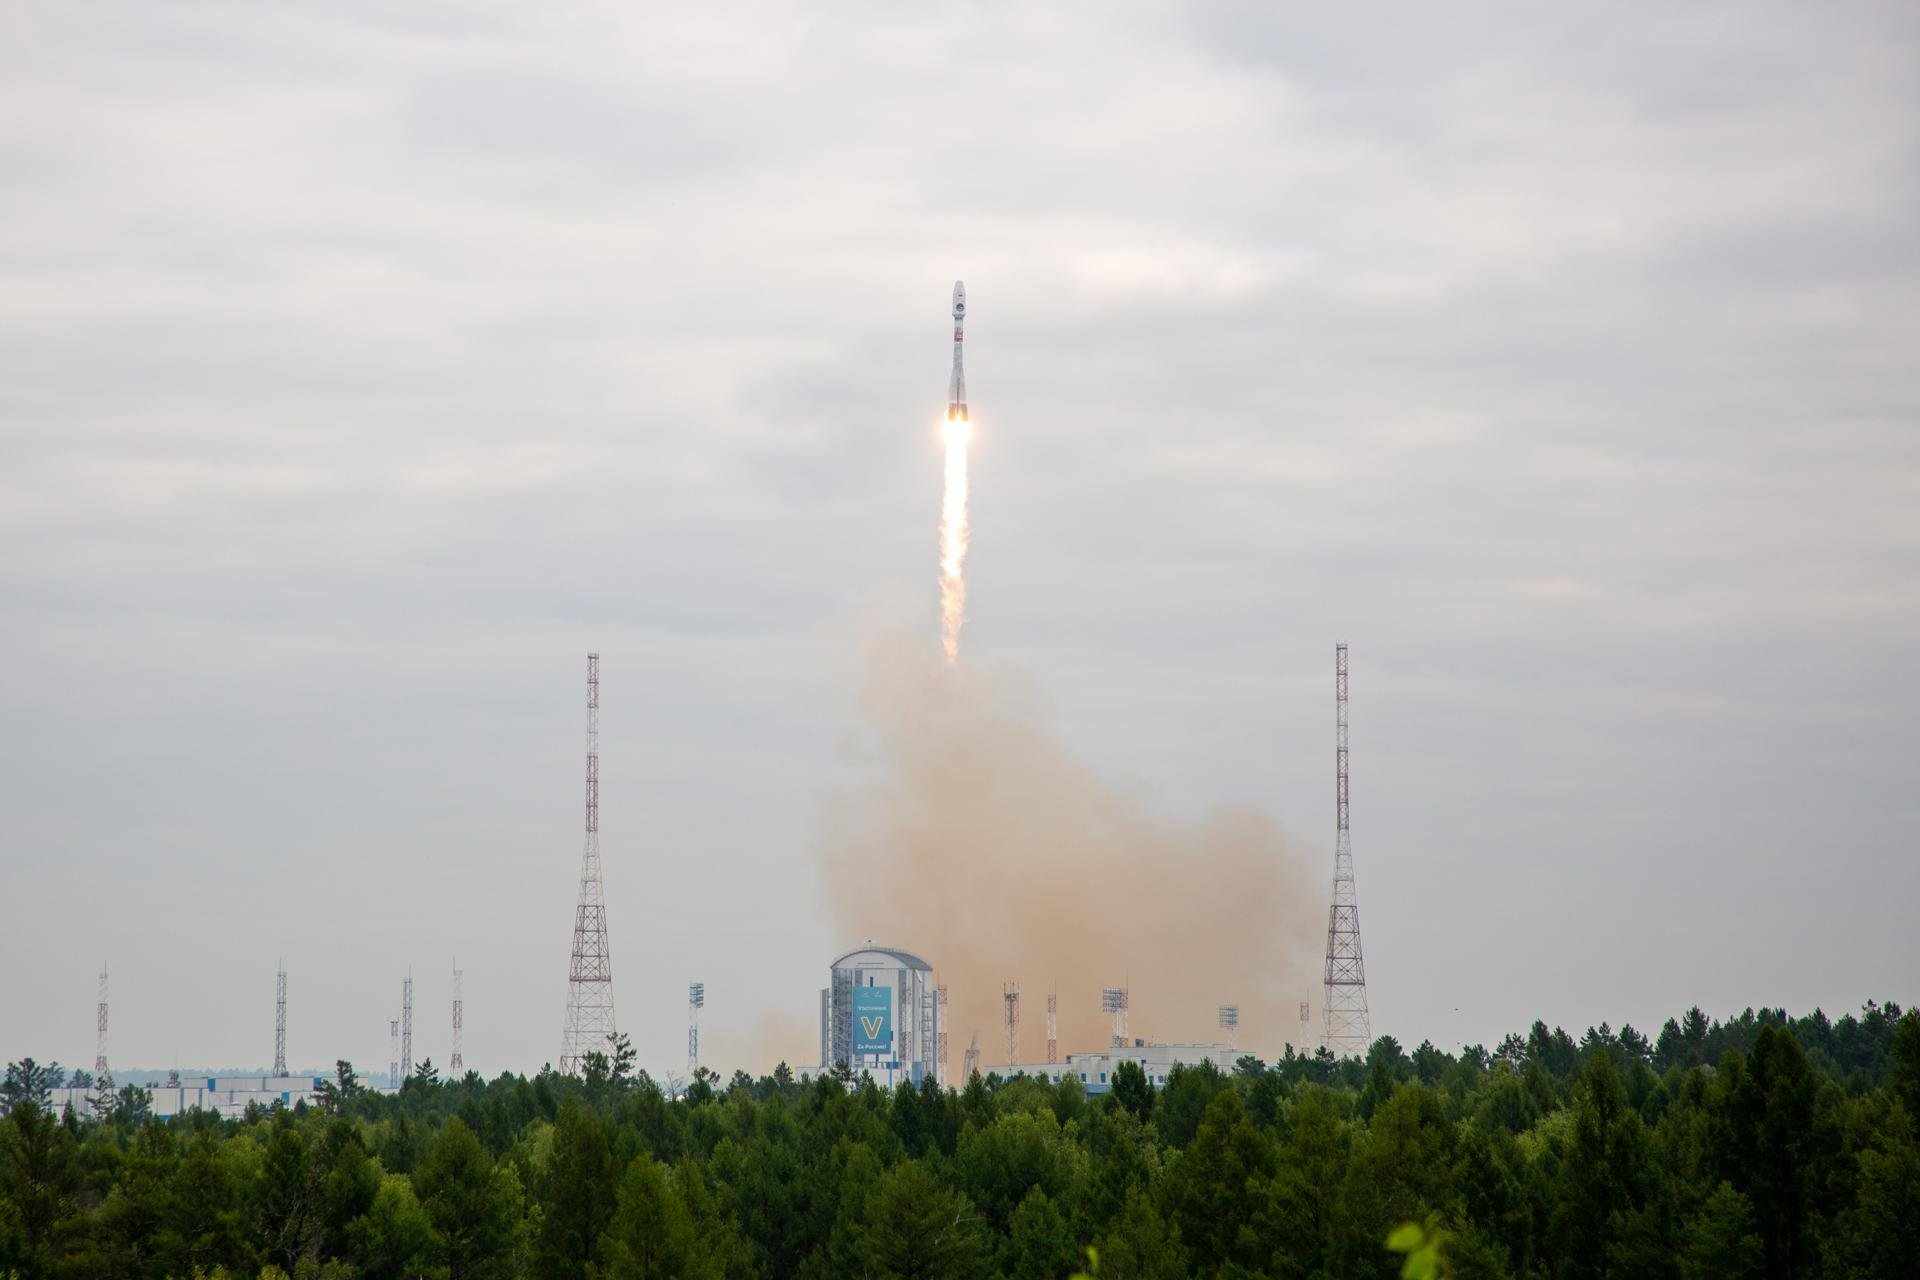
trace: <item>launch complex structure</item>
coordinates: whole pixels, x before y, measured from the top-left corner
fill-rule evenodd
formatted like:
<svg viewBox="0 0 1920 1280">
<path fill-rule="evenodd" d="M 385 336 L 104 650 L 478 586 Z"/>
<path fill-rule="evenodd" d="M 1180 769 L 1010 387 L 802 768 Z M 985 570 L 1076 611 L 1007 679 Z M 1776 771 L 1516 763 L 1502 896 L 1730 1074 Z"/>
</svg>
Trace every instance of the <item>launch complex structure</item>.
<svg viewBox="0 0 1920 1280">
<path fill-rule="evenodd" d="M 580 1074 L 587 1053 L 607 1051 L 616 1026 L 599 831 L 599 738 L 600 654 L 587 654 L 584 842 L 580 869 L 560 1070 L 565 1074 Z"/>
<path fill-rule="evenodd" d="M 588 1054 L 609 1053 L 617 1030 L 599 822 L 600 654 L 586 654 L 584 821 L 559 1068 L 566 1075 L 582 1074 Z M 1320 1046 L 1337 1058 L 1364 1056 L 1372 1041 L 1350 826 L 1349 693 L 1348 645 L 1335 645 L 1335 845 L 1323 971 Z M 965 603 L 964 569 L 968 535 L 967 447 L 970 425 L 963 358 L 967 304 L 965 285 L 956 280 L 951 295 L 952 355 L 944 429 L 947 467 L 941 531 L 942 638 L 949 663 L 956 660 Z M 872 1059 L 945 1081 L 949 1070 L 948 992 L 927 963 L 908 952 L 879 948 L 872 954 L 893 957 L 908 978 L 896 980 L 900 1029 L 885 1049 L 869 1044 Z M 288 1075 L 287 1031 L 288 973 L 284 956 L 275 973 L 275 1032 L 272 1074 L 237 1090 L 238 1078 L 207 1079 L 199 1084 L 199 1104 L 182 1093 L 178 1105 L 246 1106 L 243 1097 L 279 1090 L 289 1101 L 306 1088 L 303 1078 Z M 1242 1031 L 1239 1005 L 1220 1004 L 1216 1023 L 1225 1043 L 1206 1046 L 1153 1045 L 1128 1035 L 1130 991 L 1124 986 L 1102 988 L 1101 1011 L 1113 1020 L 1108 1052 L 1235 1051 Z M 396 1089 L 414 1074 L 414 981 L 410 970 L 403 980 L 399 1015 L 390 1020 L 389 1084 Z M 838 986 L 822 993 L 823 1067 L 838 1051 L 833 1037 L 853 1024 L 853 981 L 836 979 Z M 1009 977 L 1000 994 L 1006 1059 L 1017 1063 L 1024 1002 L 1020 980 Z M 98 976 L 94 1075 L 104 1088 L 113 1082 L 108 1063 L 108 971 L 104 964 Z M 450 990 L 451 1072 L 456 1079 L 464 1070 L 462 972 L 455 962 Z M 1062 1074 L 1057 986 L 1045 993 L 1046 1058 L 1034 1070 L 1053 1075 Z M 699 981 L 688 984 L 687 1070 L 690 1077 L 700 1065 L 700 1021 L 707 990 Z M 981 1066 L 980 1031 L 970 1032 L 962 1060 L 962 1081 Z M 864 980 L 871 994 L 882 966 L 876 960 Z M 1303 1031 L 1310 1020 L 1310 1001 L 1299 1002 Z"/>
<path fill-rule="evenodd" d="M 932 978 L 931 967 L 910 952 L 880 948 L 848 953 L 835 963 L 832 984 L 821 992 L 822 1066 L 861 1055 L 919 1075 L 946 1076 L 948 1063 L 947 990 Z M 580 1074 L 586 1054 L 605 1051 L 616 1030 L 599 830 L 599 654 L 587 655 L 585 837 L 580 867 L 560 1068 L 565 1074 Z M 1335 791 L 1336 837 L 1323 973 L 1321 1047 L 1337 1057 L 1363 1056 L 1371 1045 L 1370 1021 L 1350 834 L 1348 646 L 1335 645 Z M 966 602 L 965 561 L 969 537 L 967 455 L 970 427 L 964 367 L 966 289 L 956 280 L 951 293 L 952 353 L 944 428 L 946 466 L 940 544 L 942 642 L 949 664 L 957 660 Z M 1114 1022 L 1110 1051 L 1155 1048 L 1128 1037 L 1129 991 L 1123 986 L 1102 989 L 1101 1008 Z M 1007 1062 L 1017 1062 L 1023 1000 L 1020 981 L 1009 977 L 1000 992 Z M 899 991 L 900 1029 L 888 1028 L 886 1049 L 857 1035 L 855 1025 L 881 1025 L 873 1003 L 881 990 Z M 689 1075 L 699 1063 L 699 1015 L 705 1003 L 704 983 L 689 985 L 687 1059 Z M 1241 1010 L 1237 1004 L 1222 1004 L 1216 1018 L 1226 1044 L 1208 1048 L 1234 1051 L 1239 1043 Z M 1058 1071 L 1057 994 L 1048 992 L 1046 1067 Z M 979 1068 L 979 1033 L 975 1031 L 964 1056 L 963 1078 Z M 410 1042 L 397 1055 L 410 1071 Z M 410 1034 L 410 997 L 402 1016 Z M 1302 1001 L 1302 1023 L 1308 1022 L 1309 1003 Z M 456 1038 L 460 1015 L 456 985 Z"/>
<path fill-rule="evenodd" d="M 1324 969 L 1323 1046 L 1337 1057 L 1365 1056 L 1371 1044 L 1370 1023 L 1349 826 L 1349 806 L 1348 648 L 1345 643 L 1336 644 L 1336 847 Z"/>
</svg>

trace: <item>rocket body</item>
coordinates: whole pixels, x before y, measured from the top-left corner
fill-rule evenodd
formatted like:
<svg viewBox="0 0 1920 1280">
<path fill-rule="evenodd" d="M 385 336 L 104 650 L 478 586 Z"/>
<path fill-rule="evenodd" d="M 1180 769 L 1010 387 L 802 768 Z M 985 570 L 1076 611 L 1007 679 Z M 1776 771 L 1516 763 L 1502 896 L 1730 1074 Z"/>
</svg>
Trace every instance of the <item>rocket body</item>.
<svg viewBox="0 0 1920 1280">
<path fill-rule="evenodd" d="M 965 283 L 956 280 L 952 295 L 952 315 L 954 324 L 952 369 L 951 369 L 947 418 L 951 422 L 964 422 L 968 419 L 963 363 L 964 323 L 966 311 Z"/>
</svg>

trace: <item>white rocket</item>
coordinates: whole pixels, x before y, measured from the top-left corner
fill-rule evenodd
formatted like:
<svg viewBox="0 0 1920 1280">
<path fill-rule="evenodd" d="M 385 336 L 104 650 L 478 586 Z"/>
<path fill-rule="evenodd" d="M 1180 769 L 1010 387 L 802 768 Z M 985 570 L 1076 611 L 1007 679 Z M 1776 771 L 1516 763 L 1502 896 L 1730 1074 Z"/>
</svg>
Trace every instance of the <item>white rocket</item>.
<svg viewBox="0 0 1920 1280">
<path fill-rule="evenodd" d="M 964 283 L 956 280 L 952 295 L 952 315 L 954 324 L 952 368 L 951 372 L 947 418 L 951 422 L 966 422 L 968 418 L 964 378 L 963 359 L 964 323 L 966 308 Z"/>
</svg>

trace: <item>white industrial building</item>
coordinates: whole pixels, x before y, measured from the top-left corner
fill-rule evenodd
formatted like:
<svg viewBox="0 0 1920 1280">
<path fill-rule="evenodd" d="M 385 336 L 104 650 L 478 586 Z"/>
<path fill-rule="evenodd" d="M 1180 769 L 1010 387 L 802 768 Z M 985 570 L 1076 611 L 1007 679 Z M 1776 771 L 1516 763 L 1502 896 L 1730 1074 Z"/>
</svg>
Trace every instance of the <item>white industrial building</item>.
<svg viewBox="0 0 1920 1280">
<path fill-rule="evenodd" d="M 241 1118 L 252 1104 L 269 1109 L 277 1104 L 290 1109 L 301 1102 L 316 1106 L 322 1076 L 250 1076 L 184 1077 L 176 1084 L 171 1083 L 140 1086 L 150 1094 L 152 1114 L 162 1118 L 197 1109 L 213 1111 L 226 1118 Z M 69 1104 L 84 1115 L 97 1095 L 95 1089 L 61 1088 L 52 1089 L 51 1107 L 58 1114 Z"/>
<path fill-rule="evenodd" d="M 1242 1052 L 1226 1045 L 1160 1044 L 1136 1040 L 1130 1047 L 1117 1046 L 1096 1052 L 1070 1053 L 1062 1063 L 1017 1064 L 991 1068 L 1005 1078 L 1022 1074 L 1056 1083 L 1071 1076 L 1079 1081 L 1090 1096 L 1110 1091 L 1112 1073 L 1121 1062 L 1132 1061 L 1140 1066 L 1148 1082 L 1157 1088 L 1164 1086 L 1174 1066 L 1196 1066 L 1209 1061 L 1224 1074 L 1231 1073 L 1234 1063 Z"/>
<path fill-rule="evenodd" d="M 932 967 L 916 954 L 870 944 L 834 959 L 830 972 L 830 985 L 820 990 L 820 1042 L 822 1070 L 844 1063 L 855 1072 L 867 1071 L 888 1085 L 904 1079 L 916 1085 L 929 1075 L 938 1078 L 939 1012 Z"/>
</svg>

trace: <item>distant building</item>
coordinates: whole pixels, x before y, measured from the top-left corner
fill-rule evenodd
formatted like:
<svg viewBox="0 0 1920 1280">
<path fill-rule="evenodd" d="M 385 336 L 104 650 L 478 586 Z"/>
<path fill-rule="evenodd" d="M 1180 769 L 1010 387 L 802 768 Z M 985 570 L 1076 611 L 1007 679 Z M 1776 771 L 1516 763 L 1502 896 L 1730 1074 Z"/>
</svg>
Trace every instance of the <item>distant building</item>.
<svg viewBox="0 0 1920 1280">
<path fill-rule="evenodd" d="M 1005 1078 L 1021 1074 L 1054 1082 L 1070 1077 L 1078 1079 L 1090 1096 L 1110 1092 L 1112 1071 L 1122 1062 L 1130 1061 L 1139 1065 L 1150 1084 L 1161 1088 L 1176 1065 L 1194 1067 L 1209 1061 L 1223 1073 L 1230 1073 L 1240 1053 L 1230 1046 L 1214 1044 L 1155 1044 L 1137 1040 L 1131 1047 L 1116 1047 L 1089 1053 L 1069 1053 L 1063 1063 L 1018 1064 L 992 1068 Z"/>
<path fill-rule="evenodd" d="M 939 1013 L 931 965 L 918 956 L 901 950 L 869 945 L 840 955 L 830 966 L 830 984 L 820 991 L 821 1068 L 830 1069 L 843 1063 L 856 1073 L 866 1070 L 887 1084 L 903 1079 L 915 1084 L 938 1073 Z"/>
<path fill-rule="evenodd" d="M 213 1111 L 228 1119 L 243 1116 L 250 1104 L 270 1108 L 276 1104 L 290 1109 L 301 1102 L 316 1106 L 323 1077 L 252 1075 L 182 1078 L 179 1084 L 140 1085 L 150 1094 L 153 1115 L 166 1117 L 197 1109 Z M 70 1103 L 77 1112 L 84 1113 L 97 1093 L 93 1089 L 59 1088 L 52 1090 L 51 1107 L 58 1114 Z"/>
</svg>

